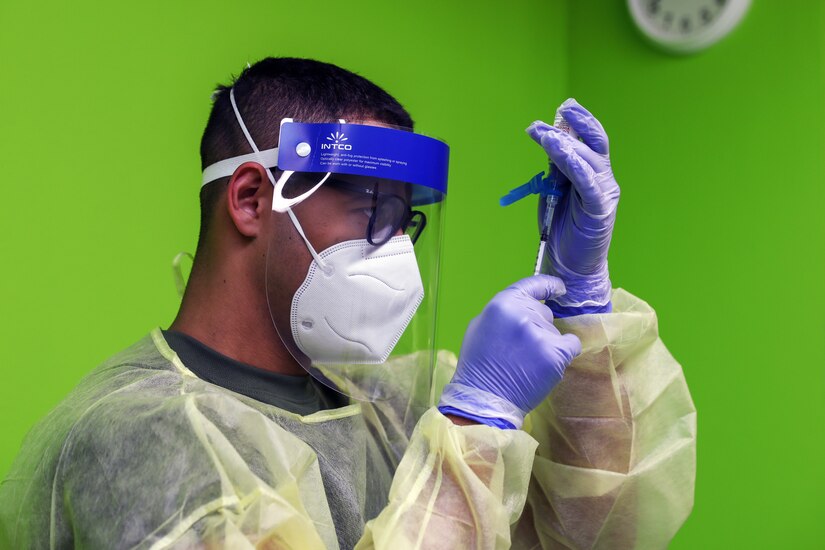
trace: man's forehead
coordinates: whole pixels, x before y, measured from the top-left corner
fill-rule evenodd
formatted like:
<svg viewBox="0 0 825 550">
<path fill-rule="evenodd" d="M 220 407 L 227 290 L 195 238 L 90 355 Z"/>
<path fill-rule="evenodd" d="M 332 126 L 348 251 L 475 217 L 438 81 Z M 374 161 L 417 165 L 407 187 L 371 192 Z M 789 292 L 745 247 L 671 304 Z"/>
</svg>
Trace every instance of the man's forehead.
<svg viewBox="0 0 825 550">
<path fill-rule="evenodd" d="M 336 182 L 344 183 L 351 191 L 362 191 L 370 194 L 376 192 L 380 193 L 393 194 L 406 198 L 409 201 L 412 191 L 410 184 L 393 180 L 383 179 L 374 177 L 334 173 L 331 177 L 330 181 L 334 187 Z"/>
<path fill-rule="evenodd" d="M 367 176 L 355 176 L 344 174 L 336 174 L 333 176 L 337 179 L 363 186 L 382 193 L 389 193 L 404 197 L 409 201 L 412 194 L 411 184 L 392 180 L 376 178 L 371 178 Z M 359 124 L 406 131 L 412 131 L 412 128 L 404 128 L 371 118 L 363 119 L 344 120 L 349 124 Z"/>
</svg>

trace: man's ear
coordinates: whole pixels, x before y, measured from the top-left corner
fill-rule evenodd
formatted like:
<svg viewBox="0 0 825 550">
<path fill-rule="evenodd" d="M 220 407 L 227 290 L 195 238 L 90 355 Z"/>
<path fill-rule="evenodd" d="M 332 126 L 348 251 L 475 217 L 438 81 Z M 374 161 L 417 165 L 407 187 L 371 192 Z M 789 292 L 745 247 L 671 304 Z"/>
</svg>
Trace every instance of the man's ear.
<svg viewBox="0 0 825 550">
<path fill-rule="evenodd" d="M 238 167 L 231 178 L 227 188 L 227 207 L 228 213 L 238 231 L 244 236 L 253 238 L 260 235 L 266 219 L 271 210 L 272 185 L 267 175 L 266 169 L 256 162 L 247 162 Z"/>
</svg>

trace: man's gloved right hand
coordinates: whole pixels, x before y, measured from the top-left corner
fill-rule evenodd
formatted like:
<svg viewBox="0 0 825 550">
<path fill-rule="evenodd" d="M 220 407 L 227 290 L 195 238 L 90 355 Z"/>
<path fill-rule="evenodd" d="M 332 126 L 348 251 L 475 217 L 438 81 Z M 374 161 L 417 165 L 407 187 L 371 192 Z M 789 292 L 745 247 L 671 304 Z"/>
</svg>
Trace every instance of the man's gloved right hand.
<svg viewBox="0 0 825 550">
<path fill-rule="evenodd" d="M 455 374 L 442 393 L 439 409 L 442 413 L 460 416 L 501 428 L 520 428 L 525 415 L 542 402 L 561 379 L 565 369 L 575 357 L 581 353 L 581 343 L 574 334 L 562 335 L 553 325 L 553 312 L 540 301 L 563 295 L 566 289 L 560 279 L 546 275 L 538 275 L 520 280 L 496 295 L 470 324 L 464 338 Z"/>
</svg>

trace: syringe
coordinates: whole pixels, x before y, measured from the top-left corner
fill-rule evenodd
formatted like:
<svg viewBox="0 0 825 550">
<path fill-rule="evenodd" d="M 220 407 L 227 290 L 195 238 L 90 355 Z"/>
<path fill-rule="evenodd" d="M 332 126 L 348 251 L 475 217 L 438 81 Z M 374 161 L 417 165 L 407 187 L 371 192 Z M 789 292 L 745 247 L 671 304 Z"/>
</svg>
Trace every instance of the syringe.
<svg viewBox="0 0 825 550">
<path fill-rule="evenodd" d="M 563 177 L 557 167 L 554 171 L 552 159 L 548 165 L 548 176 L 545 181 L 545 187 L 542 192 L 545 202 L 545 211 L 542 224 L 539 249 L 534 270 L 534 275 L 548 272 L 545 266 L 550 266 L 549 261 L 545 263 L 545 257 L 550 236 L 555 209 L 563 193 L 561 182 Z M 554 126 L 570 135 L 573 139 L 578 139 L 578 135 L 570 126 L 557 109 L 554 119 Z"/>
<path fill-rule="evenodd" d="M 548 273 L 549 261 L 545 262 L 547 247 L 549 241 L 553 218 L 556 207 L 563 194 L 563 175 L 549 163 L 549 175 L 545 177 L 545 173 L 541 172 L 535 175 L 531 180 L 515 189 L 511 190 L 508 194 L 500 199 L 500 206 L 506 206 L 532 194 L 540 194 L 540 200 L 545 200 L 545 210 L 541 221 L 540 242 L 534 269 L 534 276 L 543 273 Z"/>
<path fill-rule="evenodd" d="M 562 194 L 558 184 L 558 174 L 554 172 L 552 162 L 549 163 L 549 175 L 546 180 L 548 185 L 544 199 L 545 201 L 545 209 L 540 237 L 540 243 L 534 270 L 534 275 L 539 275 L 542 271 L 546 249 L 549 240 L 555 209 Z"/>
<path fill-rule="evenodd" d="M 565 190 L 565 178 L 558 168 L 554 168 L 552 161 L 548 163 L 548 175 L 544 178 L 544 172 L 539 173 L 524 185 L 512 190 L 504 197 L 500 198 L 500 205 L 506 206 L 531 194 L 539 194 L 545 202 L 545 211 L 541 222 L 540 241 L 538 252 L 534 268 L 534 275 L 549 273 L 550 260 L 546 256 L 552 227 L 552 223 L 556 207 Z M 557 110 L 554 120 L 554 126 L 567 133 L 575 139 L 579 137 Z"/>
</svg>

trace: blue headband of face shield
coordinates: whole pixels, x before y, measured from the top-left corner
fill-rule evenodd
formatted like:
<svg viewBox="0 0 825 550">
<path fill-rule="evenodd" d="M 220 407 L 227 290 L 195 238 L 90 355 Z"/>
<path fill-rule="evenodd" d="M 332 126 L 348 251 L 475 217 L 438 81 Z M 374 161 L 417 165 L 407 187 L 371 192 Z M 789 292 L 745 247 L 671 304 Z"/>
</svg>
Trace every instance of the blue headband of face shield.
<svg viewBox="0 0 825 550">
<path fill-rule="evenodd" d="M 333 173 L 397 181 L 411 184 L 411 204 L 415 206 L 440 202 L 446 194 L 449 156 L 449 147 L 442 141 L 416 133 L 392 128 L 348 123 L 300 123 L 287 118 L 281 121 L 279 143 L 277 148 L 259 151 L 244 125 L 242 129 L 253 149 L 253 153 L 226 159 L 211 165 L 203 171 L 203 185 L 220 178 L 232 175 L 239 166 L 246 162 L 256 162 L 267 168 L 278 168 L 284 172 L 277 181 L 269 174 L 275 187 L 273 210 L 284 212 L 313 193 L 327 178 L 322 179 L 316 186 L 298 197 L 283 198 L 283 188 L 292 172 L 326 173 L 327 177 Z M 233 89 L 229 94 L 238 119 L 242 121 L 234 100 Z"/>
</svg>

